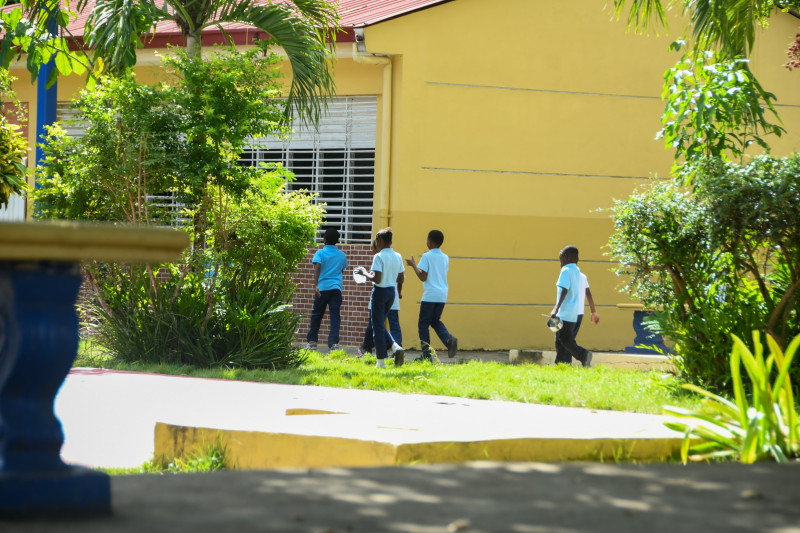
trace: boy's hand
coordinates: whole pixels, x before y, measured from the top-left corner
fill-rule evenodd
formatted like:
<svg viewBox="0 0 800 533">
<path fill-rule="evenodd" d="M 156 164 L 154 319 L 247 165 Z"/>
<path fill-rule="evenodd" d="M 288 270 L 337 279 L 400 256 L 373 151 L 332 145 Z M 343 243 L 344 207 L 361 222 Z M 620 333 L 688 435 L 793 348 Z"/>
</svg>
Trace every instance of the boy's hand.
<svg viewBox="0 0 800 533">
<path fill-rule="evenodd" d="M 592 312 L 591 315 L 591 320 L 594 324 L 598 324 L 600 319 L 596 312 Z"/>
<path fill-rule="evenodd" d="M 554 307 L 551 312 L 550 316 L 551 318 L 555 318 L 557 316 L 558 308 L 556 307 Z"/>
<path fill-rule="evenodd" d="M 315 293 L 316 297 L 321 297 L 321 293 L 319 287 L 317 287 L 319 286 L 315 287 Z"/>
<path fill-rule="evenodd" d="M 408 259 L 406 260 L 406 264 L 411 267 L 414 268 L 416 267 L 416 263 L 413 255 Z"/>
</svg>

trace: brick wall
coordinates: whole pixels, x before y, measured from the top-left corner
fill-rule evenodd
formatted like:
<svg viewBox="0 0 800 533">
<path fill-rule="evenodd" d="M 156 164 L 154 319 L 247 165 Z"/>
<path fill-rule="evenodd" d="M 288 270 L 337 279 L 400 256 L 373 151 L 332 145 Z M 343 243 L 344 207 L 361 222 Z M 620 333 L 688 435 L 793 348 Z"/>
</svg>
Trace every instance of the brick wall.
<svg viewBox="0 0 800 533">
<path fill-rule="evenodd" d="M 346 254 L 349 266 L 344 275 L 343 298 L 341 309 L 341 322 L 339 343 L 344 346 L 357 346 L 361 344 L 366 326 L 369 319 L 368 305 L 372 283 L 356 284 L 352 276 L 353 267 L 363 266 L 369 269 L 374 254 L 369 244 L 350 245 L 346 244 L 338 244 L 339 248 Z M 304 343 L 308 332 L 309 318 L 313 304 L 314 293 L 312 260 L 314 253 L 322 246 L 310 248 L 306 258 L 301 264 L 295 277 L 298 284 L 293 303 L 295 312 L 300 313 L 304 318 L 300 325 L 296 335 L 297 342 Z M 326 310 L 319 332 L 318 343 L 320 347 L 326 346 L 330 325 L 329 317 Z"/>
</svg>

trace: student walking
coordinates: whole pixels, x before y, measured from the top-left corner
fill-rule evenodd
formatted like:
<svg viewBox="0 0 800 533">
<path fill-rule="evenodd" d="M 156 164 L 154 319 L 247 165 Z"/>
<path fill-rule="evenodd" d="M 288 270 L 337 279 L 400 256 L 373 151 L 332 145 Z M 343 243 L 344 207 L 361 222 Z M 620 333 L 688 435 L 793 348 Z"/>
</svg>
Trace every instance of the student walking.
<svg viewBox="0 0 800 533">
<path fill-rule="evenodd" d="M 330 324 L 330 329 L 328 337 L 328 345 L 329 351 L 339 349 L 340 315 L 340 309 L 342 301 L 343 277 L 343 272 L 347 267 L 347 257 L 337 246 L 340 236 L 338 230 L 334 228 L 327 228 L 323 238 L 324 246 L 315 253 L 312 259 L 315 293 L 308 334 L 306 349 L 317 349 L 318 334 L 322 319 L 327 308 L 329 312 Z"/>
<path fill-rule="evenodd" d="M 557 282 L 557 302 L 551 313 L 551 317 L 558 317 L 562 322 L 562 327 L 555 333 L 556 357 L 555 362 L 570 364 L 573 357 L 579 360 L 585 368 L 591 366 L 592 352 L 578 346 L 575 340 L 578 313 L 579 293 L 581 288 L 580 271 L 577 265 L 579 254 L 576 246 L 566 246 L 559 254 L 561 269 Z"/>
<path fill-rule="evenodd" d="M 397 351 L 402 351 L 402 333 L 399 321 L 400 300 L 402 296 L 403 279 L 398 281 L 395 291 L 395 299 L 387 316 L 387 320 L 389 325 L 389 331 L 384 330 L 384 334 L 386 341 L 388 355 L 393 355 Z M 359 346 L 358 351 L 359 356 L 363 356 L 367 353 L 371 353 L 374 349 L 373 329 L 371 319 L 369 319 L 361 346 Z M 372 247 L 374 252 L 377 252 L 376 244 L 373 239 Z M 399 253 L 395 251 L 401 263 L 402 265 L 402 257 Z M 371 300 L 368 309 L 371 310 Z"/>
<path fill-rule="evenodd" d="M 375 239 L 375 244 L 378 251 L 374 256 L 370 271 L 361 266 L 360 271 L 365 277 L 373 282 L 373 288 L 370 303 L 371 307 L 370 314 L 373 331 L 373 339 L 377 359 L 376 368 L 384 368 L 388 350 L 385 323 L 386 318 L 395 299 L 398 284 L 402 286 L 404 279 L 404 266 L 401 257 L 391 249 L 393 237 L 391 228 L 386 227 L 378 232 Z M 395 366 L 401 366 L 404 361 L 404 353 L 402 349 L 393 351 Z"/>
<path fill-rule="evenodd" d="M 441 320 L 441 316 L 447 300 L 448 290 L 447 276 L 449 268 L 449 257 L 441 251 L 444 238 L 443 233 L 438 230 L 430 230 L 427 239 L 427 246 L 429 250 L 422 255 L 417 266 L 413 255 L 406 261 L 423 283 L 423 294 L 420 305 L 418 328 L 422 352 L 421 358 L 432 361 L 429 328 L 432 328 L 447 348 L 449 358 L 456 356 L 458 343 L 457 338 L 451 335 Z"/>
</svg>

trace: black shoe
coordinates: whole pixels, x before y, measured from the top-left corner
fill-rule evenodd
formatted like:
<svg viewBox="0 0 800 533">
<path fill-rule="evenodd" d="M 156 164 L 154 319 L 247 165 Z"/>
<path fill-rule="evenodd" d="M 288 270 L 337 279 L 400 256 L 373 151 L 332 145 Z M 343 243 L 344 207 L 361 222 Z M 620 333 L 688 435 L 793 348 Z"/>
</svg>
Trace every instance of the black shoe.
<svg viewBox="0 0 800 533">
<path fill-rule="evenodd" d="M 581 362 L 583 367 L 591 367 L 591 363 L 593 356 L 592 352 L 587 350 L 584 358 Z"/>
<path fill-rule="evenodd" d="M 458 343 L 457 338 L 451 336 L 448 340 L 446 344 L 448 351 L 448 358 L 453 358 L 456 354 L 458 350 Z"/>
<path fill-rule="evenodd" d="M 399 349 L 395 349 L 393 353 L 395 365 L 395 367 L 399 367 L 403 365 L 404 361 L 404 349 L 400 346 Z"/>
</svg>

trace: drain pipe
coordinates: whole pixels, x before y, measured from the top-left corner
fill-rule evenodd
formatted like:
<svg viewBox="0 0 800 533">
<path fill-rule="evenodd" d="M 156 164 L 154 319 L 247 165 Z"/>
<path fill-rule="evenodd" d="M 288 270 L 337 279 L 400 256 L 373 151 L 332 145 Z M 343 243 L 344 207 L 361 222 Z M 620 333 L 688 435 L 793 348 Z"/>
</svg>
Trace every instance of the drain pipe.
<svg viewBox="0 0 800 533">
<path fill-rule="evenodd" d="M 392 59 L 386 55 L 364 54 L 366 51 L 363 28 L 355 28 L 356 40 L 353 46 L 353 59 L 355 63 L 379 65 L 383 65 L 381 144 L 380 148 L 381 160 L 380 169 L 378 173 L 379 194 L 375 209 L 377 216 L 378 228 L 389 226 L 391 221 L 390 198 L 389 190 L 391 181 L 390 174 L 391 148 L 392 110 Z"/>
</svg>

